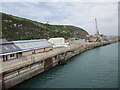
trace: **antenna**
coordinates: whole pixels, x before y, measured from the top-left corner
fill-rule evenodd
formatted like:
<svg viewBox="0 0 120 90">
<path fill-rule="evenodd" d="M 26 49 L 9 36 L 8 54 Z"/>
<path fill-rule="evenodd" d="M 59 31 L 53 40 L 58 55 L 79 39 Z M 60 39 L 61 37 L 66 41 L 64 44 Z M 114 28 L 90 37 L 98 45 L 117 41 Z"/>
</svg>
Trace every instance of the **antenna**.
<svg viewBox="0 0 120 90">
<path fill-rule="evenodd" d="M 49 21 L 47 21 L 46 24 L 49 24 Z"/>
</svg>

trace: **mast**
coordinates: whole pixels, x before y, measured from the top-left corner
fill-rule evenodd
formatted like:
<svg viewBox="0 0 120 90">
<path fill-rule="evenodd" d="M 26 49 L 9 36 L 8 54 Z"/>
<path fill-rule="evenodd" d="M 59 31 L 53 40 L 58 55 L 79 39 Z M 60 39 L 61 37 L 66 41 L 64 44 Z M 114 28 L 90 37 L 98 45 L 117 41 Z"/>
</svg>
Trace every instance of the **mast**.
<svg viewBox="0 0 120 90">
<path fill-rule="evenodd" d="M 98 27 L 97 23 L 97 19 L 95 18 L 96 30 L 96 35 L 99 35 Z"/>
</svg>

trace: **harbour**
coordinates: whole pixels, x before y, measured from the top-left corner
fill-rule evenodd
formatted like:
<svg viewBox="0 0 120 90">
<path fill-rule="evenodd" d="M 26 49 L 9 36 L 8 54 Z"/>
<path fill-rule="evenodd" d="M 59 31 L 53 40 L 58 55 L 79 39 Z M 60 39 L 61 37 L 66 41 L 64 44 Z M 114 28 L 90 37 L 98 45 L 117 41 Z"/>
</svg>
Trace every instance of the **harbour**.
<svg viewBox="0 0 120 90">
<path fill-rule="evenodd" d="M 18 61 L 12 60 L 15 61 L 14 63 L 10 64 L 12 62 L 8 63 L 10 62 L 4 62 L 10 65 L 6 68 L 5 66 L 3 61 L 2 63 L 3 67 L 2 68 L 2 84 L 3 88 L 10 88 L 22 82 L 47 70 L 50 70 L 52 67 L 57 66 L 59 61 L 61 60 L 65 60 L 65 61 L 72 57 L 81 53 L 90 49 L 91 49 L 102 46 L 117 42 L 116 40 L 100 42 L 95 42 L 91 43 L 85 42 L 79 43 L 82 41 L 76 40 L 75 42 L 68 47 L 58 48 L 51 50 L 51 51 L 39 54 L 34 54 L 33 56 L 38 58 L 36 58 L 29 60 L 25 60 L 18 62 L 20 63 L 15 63 Z"/>
<path fill-rule="evenodd" d="M 26 81 L 14 87 L 13 88 L 117 88 L 118 86 L 118 43 L 114 43 L 106 46 L 95 48 L 88 51 L 80 54 L 70 59 L 69 60 L 66 65 L 63 65 L 57 66 L 49 70 Z"/>
<path fill-rule="evenodd" d="M 116 31 L 116 33 L 112 33 L 113 31 L 110 32 L 105 30 L 114 30 L 116 29 L 109 28 L 105 29 L 105 27 L 103 24 L 104 29 L 98 28 L 97 18 L 95 18 L 95 26 L 96 30 L 93 35 L 93 28 L 87 28 L 92 32 L 88 34 L 87 29 L 80 28 L 79 26 L 68 24 L 70 25 L 64 25 L 58 24 L 60 25 L 54 24 L 48 21 L 45 23 L 36 21 L 21 17 L 16 16 L 2 12 L 2 16 L 2 29 L 0 41 L 0 48 L 1 46 L 0 53 L 0 89 L 5 89 L 32 88 L 118 88 L 118 51 L 118 45 L 120 38 Z M 90 27 L 93 27 L 89 19 L 84 22 L 86 24 L 88 23 Z M 82 20 L 78 21 L 79 25 Z M 100 20 L 98 21 L 103 21 L 99 16 Z M 71 24 L 72 23 L 70 19 Z M 80 14 L 75 14 L 78 15 Z M 56 20 L 59 21 L 61 20 Z"/>
</svg>

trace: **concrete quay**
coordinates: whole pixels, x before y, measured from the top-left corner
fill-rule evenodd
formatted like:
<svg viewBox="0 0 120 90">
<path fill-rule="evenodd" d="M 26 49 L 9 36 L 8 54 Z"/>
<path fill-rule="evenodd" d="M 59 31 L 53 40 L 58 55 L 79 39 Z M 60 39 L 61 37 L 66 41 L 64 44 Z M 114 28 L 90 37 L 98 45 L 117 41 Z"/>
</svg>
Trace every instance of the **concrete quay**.
<svg viewBox="0 0 120 90">
<path fill-rule="evenodd" d="M 48 52 L 40 53 L 31 55 L 27 57 L 21 57 L 21 58 L 8 61 L 4 62 L 0 62 L 0 81 L 1 89 L 7 89 L 12 87 L 30 78 L 47 70 L 48 70 L 53 67 L 59 65 L 59 61 L 61 60 L 65 60 L 66 62 L 70 58 L 74 56 L 90 49 L 91 49 L 102 46 L 117 42 L 118 42 L 118 40 L 114 40 L 101 42 L 86 42 L 82 40 L 74 40 L 76 41 L 72 41 L 68 47 L 65 47 L 55 48 L 52 50 Z M 47 63 L 46 65 L 46 61 L 52 61 Z"/>
</svg>

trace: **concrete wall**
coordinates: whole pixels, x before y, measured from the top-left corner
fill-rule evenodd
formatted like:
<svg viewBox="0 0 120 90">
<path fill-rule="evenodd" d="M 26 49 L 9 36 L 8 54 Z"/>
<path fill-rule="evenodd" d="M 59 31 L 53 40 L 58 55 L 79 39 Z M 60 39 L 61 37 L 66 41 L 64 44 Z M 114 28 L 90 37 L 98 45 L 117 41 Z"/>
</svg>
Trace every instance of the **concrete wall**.
<svg viewBox="0 0 120 90">
<path fill-rule="evenodd" d="M 7 56 L 7 60 L 9 60 L 17 58 L 16 52 L 15 54 L 9 54 L 5 56 Z M 0 61 L 3 61 L 3 56 L 0 56 Z M 11 57 L 11 55 L 12 55 L 12 56 Z M 6 61 L 6 60 L 5 59 L 5 61 Z"/>
<path fill-rule="evenodd" d="M 38 68 L 34 68 L 29 70 L 30 71 L 27 71 L 24 73 L 19 74 L 15 76 L 14 77 L 4 81 L 4 88 L 9 88 L 24 81 L 28 79 L 33 77 L 34 76 L 35 76 L 40 73 L 44 71 L 44 68 L 42 67 L 40 68 L 39 66 Z"/>
<path fill-rule="evenodd" d="M 52 47 L 47 47 L 46 46 L 45 51 L 48 51 L 52 49 Z"/>
<path fill-rule="evenodd" d="M 59 60 L 58 61 L 57 56 L 53 56 L 55 57 L 52 57 L 53 62 L 53 66 L 56 66 L 57 65 Z"/>
<path fill-rule="evenodd" d="M 44 49 L 45 48 L 41 48 L 41 49 L 32 50 L 23 52 L 22 55 L 23 56 L 31 55 L 35 52 L 36 53 L 44 52 Z M 52 49 L 52 47 L 48 47 L 46 48 L 45 49 L 46 51 L 50 51 L 48 50 Z"/>
<path fill-rule="evenodd" d="M 31 54 L 35 51 L 33 50 L 29 51 L 26 51 L 22 53 L 22 56 L 32 55 Z"/>
<path fill-rule="evenodd" d="M 44 50 L 44 48 L 40 48 L 42 49 L 36 49 L 35 52 L 38 53 L 45 51 Z"/>
<path fill-rule="evenodd" d="M 24 81 L 25 80 L 26 80 L 44 71 L 44 63 L 38 62 L 40 63 L 37 63 L 24 67 L 23 68 L 12 71 L 13 72 L 4 73 L 4 88 L 9 88 Z"/>
</svg>

